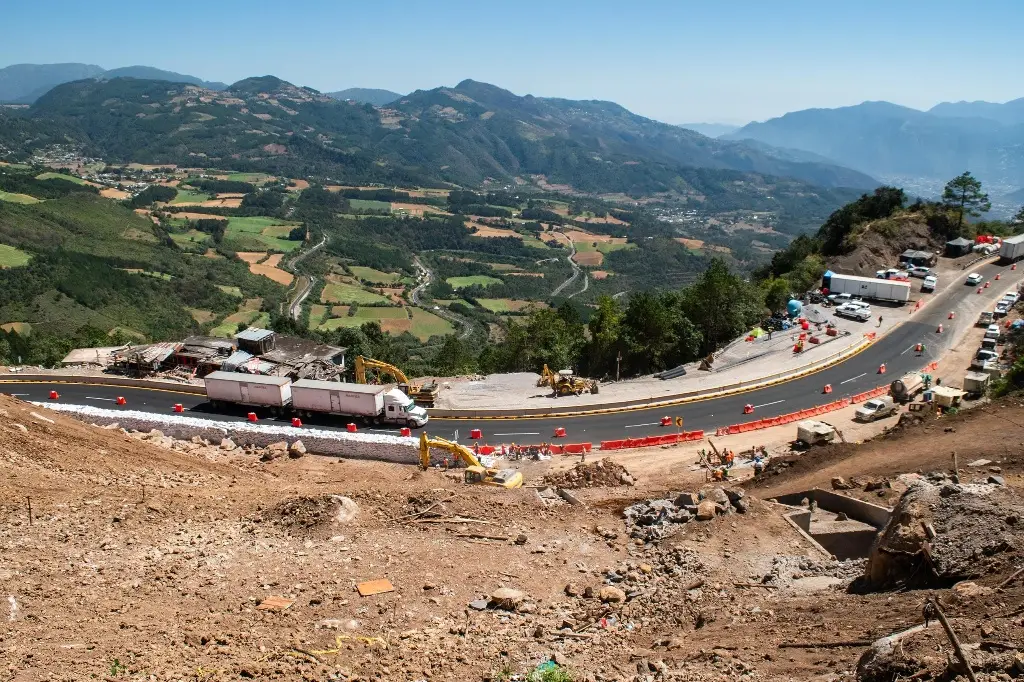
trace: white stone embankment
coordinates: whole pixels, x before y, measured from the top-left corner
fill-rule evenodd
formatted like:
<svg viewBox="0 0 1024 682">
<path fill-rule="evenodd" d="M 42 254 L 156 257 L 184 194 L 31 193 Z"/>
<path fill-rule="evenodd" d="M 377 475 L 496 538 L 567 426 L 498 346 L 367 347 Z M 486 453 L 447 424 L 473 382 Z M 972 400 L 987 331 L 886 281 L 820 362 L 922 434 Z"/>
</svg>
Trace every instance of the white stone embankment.
<svg viewBox="0 0 1024 682">
<path fill-rule="evenodd" d="M 54 403 L 35 403 L 37 406 L 72 415 L 80 419 L 104 426 L 115 423 L 126 430 L 147 431 L 156 429 L 168 436 L 180 439 L 189 439 L 196 436 L 215 443 L 227 437 L 240 446 L 250 445 L 262 448 L 281 441 L 293 442 L 300 439 L 309 453 L 349 458 L 377 460 L 413 465 L 419 461 L 418 442 L 415 438 L 377 434 L 340 432 L 313 428 L 243 422 L 216 421 L 179 415 L 164 415 L 131 410 L 112 410 L 88 406 Z"/>
</svg>

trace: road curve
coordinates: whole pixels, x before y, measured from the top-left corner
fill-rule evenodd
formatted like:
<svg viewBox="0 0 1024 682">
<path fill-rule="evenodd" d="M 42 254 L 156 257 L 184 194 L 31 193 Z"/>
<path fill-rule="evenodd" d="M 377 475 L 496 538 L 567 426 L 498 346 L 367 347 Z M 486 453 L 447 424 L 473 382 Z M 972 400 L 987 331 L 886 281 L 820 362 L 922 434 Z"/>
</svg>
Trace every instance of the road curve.
<svg viewBox="0 0 1024 682">
<path fill-rule="evenodd" d="M 846 361 L 801 378 L 736 395 L 698 400 L 674 407 L 642 408 L 608 414 L 567 417 L 489 419 L 431 419 L 427 429 L 430 433 L 451 438 L 457 434 L 464 442 L 471 429 L 480 428 L 487 443 L 550 441 L 555 427 L 565 427 L 568 442 L 595 442 L 666 433 L 659 423 L 661 416 L 683 416 L 685 429 L 712 431 L 718 427 L 755 419 L 776 416 L 808 408 L 883 385 L 907 372 L 918 370 L 938 357 L 941 352 L 934 341 L 937 327 L 975 289 L 955 284 L 939 294 L 909 321 L 894 328 L 882 338 Z M 4 377 L 0 390 L 28 400 L 46 401 L 50 389 L 59 390 L 62 402 L 116 408 L 112 400 L 120 395 L 126 397 L 130 409 L 169 413 L 174 403 L 182 403 L 192 416 L 222 419 L 243 419 L 242 411 L 214 416 L 203 397 L 164 390 L 127 388 L 67 383 L 16 383 Z M 988 278 L 1005 269 L 993 264 L 974 268 Z M 756 407 L 753 417 L 742 413 L 746 403 Z M 927 349 L 921 354 L 915 353 L 914 346 L 923 341 Z M 834 387 L 831 395 L 822 395 L 825 383 Z M 344 423 L 331 424 L 328 419 L 324 426 L 343 429 Z M 886 363 L 886 375 L 878 375 L 881 363 Z M 870 323 L 864 325 L 864 332 L 874 329 Z"/>
</svg>

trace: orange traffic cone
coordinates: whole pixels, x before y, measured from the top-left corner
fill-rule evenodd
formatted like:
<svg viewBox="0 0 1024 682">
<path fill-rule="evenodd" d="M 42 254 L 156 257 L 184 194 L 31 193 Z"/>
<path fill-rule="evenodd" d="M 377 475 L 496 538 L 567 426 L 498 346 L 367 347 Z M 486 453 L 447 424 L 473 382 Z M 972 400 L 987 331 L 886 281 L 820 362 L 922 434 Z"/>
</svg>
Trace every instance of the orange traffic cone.
<svg viewBox="0 0 1024 682">
<path fill-rule="evenodd" d="M 886 366 L 884 363 L 880 365 L 878 370 L 878 374 L 885 374 L 886 372 Z"/>
<path fill-rule="evenodd" d="M 941 334 L 943 331 L 943 325 L 941 324 L 939 324 L 936 333 L 937 333 Z"/>
<path fill-rule="evenodd" d="M 948 319 L 952 320 L 955 316 L 955 312 L 950 311 L 948 315 Z"/>
<path fill-rule="evenodd" d="M 746 414 L 751 414 L 754 412 L 754 408 L 751 404 L 747 404 L 744 406 L 743 413 Z"/>
<path fill-rule="evenodd" d="M 832 392 L 832 388 L 830 384 L 826 384 L 824 387 L 823 392 L 825 394 L 829 394 Z"/>
</svg>

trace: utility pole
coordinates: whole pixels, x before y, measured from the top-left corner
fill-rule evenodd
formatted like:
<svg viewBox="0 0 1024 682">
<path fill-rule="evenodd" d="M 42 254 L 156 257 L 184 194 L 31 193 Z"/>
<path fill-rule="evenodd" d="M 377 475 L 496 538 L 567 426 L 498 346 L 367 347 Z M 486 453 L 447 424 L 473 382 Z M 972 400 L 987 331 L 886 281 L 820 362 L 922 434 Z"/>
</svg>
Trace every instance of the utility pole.
<svg viewBox="0 0 1024 682">
<path fill-rule="evenodd" d="M 618 382 L 620 379 L 620 365 L 622 357 L 621 351 L 618 351 L 617 355 L 616 364 L 616 381 Z"/>
</svg>

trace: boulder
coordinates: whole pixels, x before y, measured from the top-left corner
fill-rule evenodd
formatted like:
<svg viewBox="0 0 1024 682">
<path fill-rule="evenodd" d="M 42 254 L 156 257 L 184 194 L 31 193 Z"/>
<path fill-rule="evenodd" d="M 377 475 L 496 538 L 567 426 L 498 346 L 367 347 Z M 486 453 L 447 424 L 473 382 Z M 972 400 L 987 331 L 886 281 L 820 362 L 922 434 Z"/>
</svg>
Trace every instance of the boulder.
<svg viewBox="0 0 1024 682">
<path fill-rule="evenodd" d="M 267 450 L 273 452 L 283 453 L 288 450 L 288 446 L 287 442 L 283 441 L 279 441 L 271 444 L 266 447 Z"/>
<path fill-rule="evenodd" d="M 683 492 L 676 497 L 674 502 L 675 506 L 682 508 L 695 507 L 699 502 L 698 496 L 696 494 L 688 492 Z"/>
<path fill-rule="evenodd" d="M 1001 486 L 1005 485 L 1005 479 L 1001 476 L 996 475 L 988 476 L 987 483 Z"/>
<path fill-rule="evenodd" d="M 289 446 L 288 450 L 290 458 L 298 458 L 303 456 L 307 451 L 304 445 L 301 440 L 297 440 Z"/>
<path fill-rule="evenodd" d="M 334 515 L 334 522 L 341 524 L 348 524 L 355 520 L 360 510 L 358 504 L 350 498 L 333 494 L 332 499 L 337 505 Z"/>
<path fill-rule="evenodd" d="M 616 604 L 625 602 L 626 598 L 626 595 L 624 591 L 618 588 L 610 586 L 606 586 L 601 588 L 598 594 L 599 599 L 604 603 L 609 603 Z"/>
<path fill-rule="evenodd" d="M 836 476 L 831 479 L 831 485 L 834 490 L 848 490 L 852 489 L 856 487 L 853 483 L 846 481 L 842 476 Z"/>
<path fill-rule="evenodd" d="M 710 500 L 718 504 L 729 504 L 729 498 L 724 489 L 720 487 L 716 487 L 706 493 L 706 499 Z"/>
<path fill-rule="evenodd" d="M 705 499 L 700 502 L 697 508 L 696 519 L 704 521 L 710 520 L 714 518 L 716 514 L 717 506 L 713 500 L 709 499 Z"/>
<path fill-rule="evenodd" d="M 745 491 L 740 488 L 732 488 L 724 490 L 727 497 L 729 502 L 734 505 L 736 504 L 745 497 Z"/>
<path fill-rule="evenodd" d="M 230 451 L 236 449 L 236 444 L 230 438 L 224 437 L 221 441 L 219 446 L 221 450 Z"/>
<path fill-rule="evenodd" d="M 496 608 L 512 611 L 516 610 L 525 601 L 526 597 L 524 592 L 510 588 L 500 588 L 491 594 L 489 605 Z"/>
</svg>

